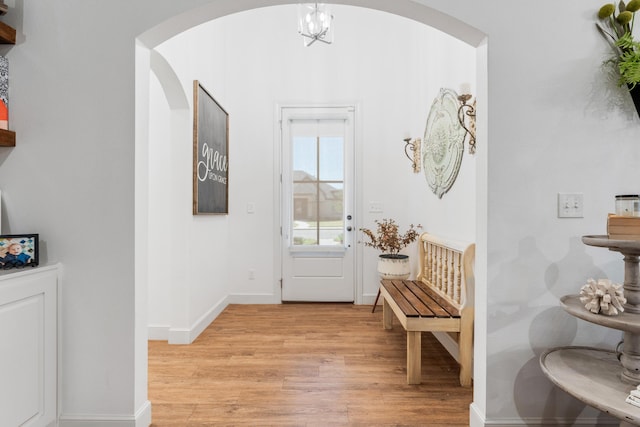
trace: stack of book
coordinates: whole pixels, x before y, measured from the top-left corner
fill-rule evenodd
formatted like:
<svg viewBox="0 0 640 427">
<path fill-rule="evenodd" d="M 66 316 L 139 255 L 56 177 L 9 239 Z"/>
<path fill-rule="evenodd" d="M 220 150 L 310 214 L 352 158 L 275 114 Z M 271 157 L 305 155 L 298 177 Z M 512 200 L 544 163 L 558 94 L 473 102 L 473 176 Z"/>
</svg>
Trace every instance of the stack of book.
<svg viewBox="0 0 640 427">
<path fill-rule="evenodd" d="M 640 217 L 628 216 L 621 216 L 609 213 L 607 223 L 607 231 L 609 239 L 626 240 L 640 240 Z"/>
</svg>

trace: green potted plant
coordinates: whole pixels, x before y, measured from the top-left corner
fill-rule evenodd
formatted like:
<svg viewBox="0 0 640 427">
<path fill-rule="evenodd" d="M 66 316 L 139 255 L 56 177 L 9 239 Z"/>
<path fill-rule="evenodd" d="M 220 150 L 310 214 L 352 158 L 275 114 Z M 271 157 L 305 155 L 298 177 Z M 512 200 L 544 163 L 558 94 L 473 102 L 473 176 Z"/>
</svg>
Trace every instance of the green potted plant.
<svg viewBox="0 0 640 427">
<path fill-rule="evenodd" d="M 632 97 L 636 110 L 640 116 L 640 43 L 634 39 L 633 33 L 635 14 L 640 8 L 640 0 L 632 0 L 625 4 L 623 0 L 619 2 L 616 11 L 616 5 L 612 3 L 605 4 L 599 10 L 597 15 L 599 20 L 596 25 L 600 32 L 610 43 L 614 51 L 614 55 L 609 61 L 615 65 L 619 75 L 619 86 L 626 86 Z"/>
<path fill-rule="evenodd" d="M 383 279 L 405 279 L 409 277 L 410 271 L 409 256 L 399 253 L 402 249 L 417 239 L 418 235 L 416 228 L 421 228 L 420 224 L 415 227 L 412 223 L 409 228 L 404 234 L 400 234 L 398 224 L 392 219 L 384 219 L 380 221 L 376 220 L 377 228 L 375 233 L 369 229 L 365 228 L 360 229 L 369 240 L 364 242 L 365 246 L 373 247 L 383 253 L 379 254 L 378 271 Z"/>
</svg>

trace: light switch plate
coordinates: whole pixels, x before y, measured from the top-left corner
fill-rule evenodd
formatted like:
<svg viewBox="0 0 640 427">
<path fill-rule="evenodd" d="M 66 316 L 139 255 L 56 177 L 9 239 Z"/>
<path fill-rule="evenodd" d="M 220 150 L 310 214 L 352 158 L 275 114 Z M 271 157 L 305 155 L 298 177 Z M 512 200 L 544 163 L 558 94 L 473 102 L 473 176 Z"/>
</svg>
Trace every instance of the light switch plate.
<svg viewBox="0 0 640 427">
<path fill-rule="evenodd" d="M 583 218 L 583 193 L 558 193 L 558 218 Z"/>
</svg>

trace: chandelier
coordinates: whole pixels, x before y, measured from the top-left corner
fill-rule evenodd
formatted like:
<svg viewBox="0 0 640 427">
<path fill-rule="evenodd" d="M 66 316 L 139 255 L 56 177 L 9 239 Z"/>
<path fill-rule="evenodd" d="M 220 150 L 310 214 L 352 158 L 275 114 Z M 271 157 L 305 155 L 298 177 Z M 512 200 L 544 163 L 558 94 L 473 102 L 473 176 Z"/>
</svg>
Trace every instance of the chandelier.
<svg viewBox="0 0 640 427">
<path fill-rule="evenodd" d="M 333 18 L 329 6 L 322 3 L 315 3 L 311 4 L 298 4 L 298 33 L 303 36 L 305 46 L 309 46 L 318 41 L 327 44 L 332 44 L 333 34 L 331 30 L 331 22 Z"/>
</svg>

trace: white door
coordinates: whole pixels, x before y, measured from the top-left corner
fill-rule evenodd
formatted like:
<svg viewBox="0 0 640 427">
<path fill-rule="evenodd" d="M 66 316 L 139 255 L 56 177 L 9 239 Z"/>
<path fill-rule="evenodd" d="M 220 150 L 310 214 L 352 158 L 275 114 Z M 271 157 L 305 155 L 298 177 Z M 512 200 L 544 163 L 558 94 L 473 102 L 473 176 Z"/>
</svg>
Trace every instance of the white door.
<svg viewBox="0 0 640 427">
<path fill-rule="evenodd" d="M 354 107 L 316 108 L 302 108 L 289 107 L 281 109 L 282 161 L 282 301 L 335 301 L 350 302 L 354 301 L 355 288 L 353 239 L 355 235 L 353 218 L 354 204 L 353 186 L 354 182 Z"/>
</svg>

